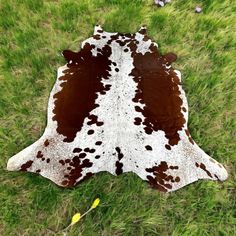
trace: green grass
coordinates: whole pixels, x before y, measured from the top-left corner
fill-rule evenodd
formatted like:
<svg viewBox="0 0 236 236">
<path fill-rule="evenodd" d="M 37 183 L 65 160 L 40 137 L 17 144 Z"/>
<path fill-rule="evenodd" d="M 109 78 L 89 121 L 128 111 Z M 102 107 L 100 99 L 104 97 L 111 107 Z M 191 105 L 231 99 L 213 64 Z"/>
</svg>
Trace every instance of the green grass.
<svg viewBox="0 0 236 236">
<path fill-rule="evenodd" d="M 70 222 L 71 216 L 78 211 L 83 213 L 97 196 L 101 199 L 101 204 L 71 229 L 69 235 L 81 235 L 86 236 L 101 235 L 105 236 L 134 235 L 188 236 L 195 235 L 230 236 L 236 235 L 236 196 L 235 171 L 236 98 L 235 54 L 236 42 L 236 3 L 232 0 L 218 1 L 204 0 L 200 1 L 174 0 L 163 8 L 157 8 L 151 0 L 92 0 L 68 1 L 0 0 L 0 143 L 0 235 L 51 235 L 67 226 Z M 116 177 L 106 173 L 100 173 L 73 189 L 61 189 L 50 181 L 30 173 L 6 172 L 7 159 L 38 139 L 43 132 L 46 122 L 46 110 L 49 93 L 55 81 L 57 68 L 65 63 L 59 53 L 64 49 L 78 50 L 82 41 L 92 35 L 93 25 L 101 23 L 106 31 L 134 32 L 143 24 L 147 24 L 149 34 L 159 45 L 162 53 L 173 52 L 178 53 L 178 59 L 174 66 L 182 72 L 184 88 L 187 94 L 190 112 L 189 128 L 194 139 L 207 153 L 223 164 L 229 171 L 229 179 L 223 183 L 208 181 L 200 181 L 170 194 L 163 194 L 149 188 L 147 184 L 131 173 Z M 194 8 L 200 4 L 203 8 L 203 14 L 194 14 Z"/>
</svg>

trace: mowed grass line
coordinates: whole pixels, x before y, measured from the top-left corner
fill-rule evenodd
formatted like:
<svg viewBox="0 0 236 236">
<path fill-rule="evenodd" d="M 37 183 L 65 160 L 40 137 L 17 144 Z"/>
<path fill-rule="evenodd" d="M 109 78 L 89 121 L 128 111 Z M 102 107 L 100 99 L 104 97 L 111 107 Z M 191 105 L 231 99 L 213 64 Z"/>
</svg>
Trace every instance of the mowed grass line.
<svg viewBox="0 0 236 236">
<path fill-rule="evenodd" d="M 233 0 L 217 1 L 197 1 L 175 0 L 161 9 L 154 6 L 153 1 L 127 0 L 36 1 L 32 0 L 6 1 L 0 0 L 0 152 L 0 235 L 53 235 L 68 225 L 73 213 L 86 211 L 97 196 L 101 199 L 101 204 L 70 230 L 69 235 L 91 236 L 96 235 L 110 236 L 129 235 L 158 235 L 189 236 L 194 235 L 230 236 L 236 235 L 235 200 L 236 192 L 235 179 L 236 155 L 235 141 L 236 120 L 235 95 L 236 81 L 235 74 L 236 62 L 235 57 L 236 39 L 235 18 L 236 6 Z M 207 153 L 226 166 L 230 175 L 228 180 L 223 183 L 208 181 L 199 181 L 173 193 L 167 194 L 160 193 L 152 189 L 134 174 L 127 173 L 117 177 L 101 172 L 73 189 L 61 189 L 51 182 L 37 175 L 26 173 L 6 172 L 6 164 L 9 157 L 36 141 L 42 134 L 46 124 L 46 112 L 49 93 L 55 81 L 57 68 L 66 63 L 59 53 L 65 49 L 78 50 L 82 41 L 92 35 L 94 24 L 102 24 L 105 31 L 134 32 L 143 24 L 147 25 L 149 34 L 158 44 L 162 53 L 173 52 L 177 53 L 178 59 L 174 66 L 182 72 L 183 84 L 189 103 L 189 128 L 194 139 Z M 200 4 L 203 8 L 203 14 L 194 14 L 194 8 Z"/>
</svg>

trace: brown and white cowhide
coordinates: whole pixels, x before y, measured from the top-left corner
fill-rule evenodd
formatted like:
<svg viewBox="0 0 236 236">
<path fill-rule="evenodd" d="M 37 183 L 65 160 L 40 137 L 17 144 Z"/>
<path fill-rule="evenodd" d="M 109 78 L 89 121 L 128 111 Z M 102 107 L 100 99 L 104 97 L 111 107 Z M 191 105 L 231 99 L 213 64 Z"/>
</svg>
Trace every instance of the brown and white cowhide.
<svg viewBox="0 0 236 236">
<path fill-rule="evenodd" d="M 134 172 L 153 187 L 161 191 L 167 192 L 176 190 L 199 179 L 223 180 L 227 179 L 227 172 L 222 165 L 210 157 L 193 141 L 187 127 L 188 115 L 187 99 L 181 85 L 181 75 L 179 71 L 173 69 L 171 65 L 177 58 L 172 52 L 161 56 L 157 44 L 147 37 L 145 26 L 133 34 L 111 33 L 103 31 L 101 27 L 96 25 L 93 36 L 82 43 L 82 48 L 78 53 L 68 50 L 62 51 L 67 63 L 58 69 L 58 74 L 56 82 L 50 94 L 48 105 L 47 127 L 40 139 L 11 158 L 8 162 L 7 169 L 13 171 L 25 171 L 37 173 L 53 181 L 58 185 L 65 187 L 71 187 L 101 171 L 107 171 L 114 175 L 119 175 L 126 172 Z"/>
</svg>

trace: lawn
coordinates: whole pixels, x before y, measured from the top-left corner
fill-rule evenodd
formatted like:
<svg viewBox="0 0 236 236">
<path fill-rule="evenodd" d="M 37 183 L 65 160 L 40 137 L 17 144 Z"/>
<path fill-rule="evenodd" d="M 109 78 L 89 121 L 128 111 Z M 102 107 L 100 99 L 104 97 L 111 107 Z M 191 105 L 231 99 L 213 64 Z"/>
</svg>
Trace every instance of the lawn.
<svg viewBox="0 0 236 236">
<path fill-rule="evenodd" d="M 101 201 L 99 206 L 71 228 L 68 235 L 139 236 L 143 235 L 180 236 L 202 235 L 223 236 L 236 235 L 236 184 L 235 180 L 236 166 L 236 78 L 235 74 L 236 64 L 235 54 L 236 44 L 236 4 L 234 0 L 221 1 L 217 0 L 176 0 L 162 8 L 155 7 L 152 0 L 83 0 L 76 1 L 7 0 L 0 0 L 0 176 L 0 235 L 62 235 L 59 231 L 68 225 L 72 216 L 77 212 L 83 213 L 88 209 L 95 198 L 99 197 Z M 49 93 L 55 81 L 57 68 L 66 63 L 60 53 L 63 49 L 79 50 L 81 42 L 92 35 L 94 25 L 100 23 L 106 31 L 133 33 L 143 24 L 147 25 L 149 36 L 157 42 L 162 53 L 174 52 L 179 56 L 173 67 L 182 71 L 183 83 L 189 103 L 189 128 L 194 139 L 204 150 L 227 168 L 230 177 L 225 182 L 199 181 L 172 193 L 161 193 L 152 189 L 136 175 L 129 173 L 117 177 L 101 172 L 73 189 L 64 189 L 57 186 L 52 182 L 37 175 L 28 173 L 6 171 L 6 163 L 9 158 L 38 139 L 43 133 L 46 123 L 46 112 Z M 193 12 L 197 5 L 202 6 L 203 12 L 199 14 Z"/>
</svg>

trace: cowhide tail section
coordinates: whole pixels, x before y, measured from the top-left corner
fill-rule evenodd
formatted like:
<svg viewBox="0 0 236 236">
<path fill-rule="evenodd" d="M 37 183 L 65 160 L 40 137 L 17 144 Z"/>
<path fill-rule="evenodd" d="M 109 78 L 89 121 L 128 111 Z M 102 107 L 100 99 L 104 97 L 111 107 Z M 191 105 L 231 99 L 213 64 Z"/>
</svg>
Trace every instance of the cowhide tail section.
<svg viewBox="0 0 236 236">
<path fill-rule="evenodd" d="M 133 34 L 110 33 L 103 30 L 100 26 L 96 26 L 92 37 L 84 41 L 80 52 L 73 52 L 67 49 L 62 53 L 67 63 L 58 69 L 58 74 L 56 82 L 50 94 L 48 109 L 47 126 L 44 133 L 40 139 L 10 159 L 7 166 L 8 170 L 18 170 L 38 173 L 61 186 L 67 187 L 74 186 L 83 180 L 98 172 L 107 171 L 114 175 L 119 175 L 126 172 L 133 172 L 149 183 L 153 187 L 161 191 L 173 191 L 199 179 L 223 180 L 227 178 L 227 172 L 222 166 L 202 151 L 193 140 L 187 128 L 188 114 L 188 108 L 186 96 L 182 88 L 180 72 L 172 68 L 171 63 L 178 59 L 174 53 L 160 54 L 157 44 L 147 36 L 145 26 Z"/>
</svg>

